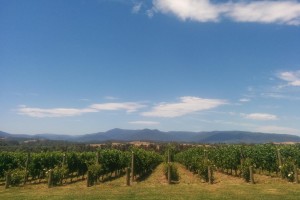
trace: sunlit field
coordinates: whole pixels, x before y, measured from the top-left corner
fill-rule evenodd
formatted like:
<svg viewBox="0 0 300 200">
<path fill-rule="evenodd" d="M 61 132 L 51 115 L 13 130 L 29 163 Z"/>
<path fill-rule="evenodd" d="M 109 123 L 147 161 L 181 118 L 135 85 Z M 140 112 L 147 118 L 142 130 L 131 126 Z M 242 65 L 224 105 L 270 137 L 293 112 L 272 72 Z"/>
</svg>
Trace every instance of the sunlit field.
<svg viewBox="0 0 300 200">
<path fill-rule="evenodd" d="M 215 174 L 215 183 L 211 185 L 207 183 L 203 183 L 199 177 L 186 170 L 182 165 L 177 164 L 180 177 L 179 182 L 169 185 L 162 171 L 162 165 L 159 165 L 151 175 L 140 181 L 135 182 L 130 186 L 126 186 L 125 176 L 109 181 L 102 183 L 101 182 L 91 187 L 86 187 L 86 181 L 79 181 L 75 183 L 51 188 L 48 188 L 47 184 L 32 184 L 19 187 L 12 187 L 4 190 L 4 186 L 0 188 L 0 193 L 1 199 L 88 199 L 247 199 L 251 200 L 256 199 L 298 199 L 300 194 L 300 185 L 288 182 L 279 178 L 274 178 L 263 175 L 255 175 L 256 184 L 245 183 L 241 178 L 228 175 L 217 172 Z"/>
</svg>

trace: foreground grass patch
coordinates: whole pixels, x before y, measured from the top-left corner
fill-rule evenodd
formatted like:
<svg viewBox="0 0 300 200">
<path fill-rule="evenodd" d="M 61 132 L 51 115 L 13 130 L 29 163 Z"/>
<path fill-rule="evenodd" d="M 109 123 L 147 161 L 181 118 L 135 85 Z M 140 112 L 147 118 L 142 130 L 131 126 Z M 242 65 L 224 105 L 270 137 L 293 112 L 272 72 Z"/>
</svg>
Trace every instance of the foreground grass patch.
<svg viewBox="0 0 300 200">
<path fill-rule="evenodd" d="M 31 185 L 27 185 L 23 187 L 13 187 L 8 189 L 0 188 L 0 199 L 46 199 L 105 199 L 164 199 L 162 200 L 171 199 L 216 199 L 268 199 L 272 200 L 293 199 L 299 199 L 300 193 L 300 184 L 289 183 L 280 179 L 273 179 L 269 177 L 263 177 L 263 181 L 253 185 L 244 182 L 242 179 L 218 173 L 215 173 L 216 183 L 212 185 L 206 183 L 202 183 L 197 176 L 192 174 L 179 165 L 179 169 L 181 176 L 178 184 L 168 185 L 164 179 L 162 166 L 158 166 L 152 175 L 141 182 L 135 183 L 129 187 L 125 186 L 125 177 L 120 178 L 87 188 L 85 181 L 79 182 L 72 184 L 48 189 L 46 184 Z"/>
</svg>

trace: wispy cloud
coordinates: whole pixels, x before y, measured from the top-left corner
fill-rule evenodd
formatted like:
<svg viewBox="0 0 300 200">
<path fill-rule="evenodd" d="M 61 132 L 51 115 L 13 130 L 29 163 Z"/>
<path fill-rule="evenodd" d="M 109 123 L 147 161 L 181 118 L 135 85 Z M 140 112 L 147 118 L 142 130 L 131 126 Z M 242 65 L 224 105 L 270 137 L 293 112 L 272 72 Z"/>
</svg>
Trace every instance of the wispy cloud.
<svg viewBox="0 0 300 200">
<path fill-rule="evenodd" d="M 28 107 L 23 105 L 19 107 L 18 112 L 18 113 L 22 115 L 26 115 L 32 117 L 40 118 L 49 117 L 64 117 L 77 116 L 82 114 L 87 113 L 97 112 L 97 110 L 89 108 L 82 109 L 68 108 L 58 108 L 46 109 L 40 108 Z"/>
<path fill-rule="evenodd" d="M 90 101 L 90 99 L 84 98 L 78 100 L 81 101 L 86 102 Z"/>
<path fill-rule="evenodd" d="M 277 126 L 261 126 L 256 129 L 256 131 L 261 132 L 273 133 L 286 134 L 300 134 L 300 130 L 295 129 L 293 128 Z"/>
<path fill-rule="evenodd" d="M 242 114 L 243 117 L 247 119 L 258 120 L 266 121 L 271 120 L 278 120 L 278 117 L 275 115 L 264 113 L 253 113 L 251 114 Z"/>
<path fill-rule="evenodd" d="M 36 97 L 40 95 L 39 94 L 34 92 L 24 93 L 17 92 L 13 92 L 12 95 L 19 96 L 21 97 L 22 96 Z"/>
<path fill-rule="evenodd" d="M 248 98 L 242 98 L 238 100 L 241 102 L 250 102 L 252 100 Z"/>
<path fill-rule="evenodd" d="M 151 111 L 142 113 L 143 116 L 152 117 L 165 117 L 169 118 L 182 116 L 185 115 L 196 112 L 197 111 L 201 111 L 215 108 L 219 106 L 223 105 L 227 103 L 225 100 L 217 99 L 207 99 L 196 97 L 186 96 L 180 98 L 180 102 L 174 103 L 161 103 L 153 107 Z"/>
<path fill-rule="evenodd" d="M 135 2 L 132 9 L 132 13 L 138 13 L 140 11 L 143 4 L 142 2 Z"/>
<path fill-rule="evenodd" d="M 95 104 L 91 105 L 90 108 L 95 109 L 100 111 L 103 110 L 112 110 L 110 111 L 117 110 L 124 110 L 129 113 L 134 112 L 141 108 L 145 107 L 145 105 L 139 103 L 133 102 L 126 102 L 124 103 L 111 103 Z"/>
<path fill-rule="evenodd" d="M 215 120 L 215 123 L 218 124 L 231 125 L 229 126 L 242 127 L 240 126 L 245 127 L 249 127 L 251 128 L 255 126 L 254 124 L 246 123 L 244 123 L 232 121 L 219 120 Z"/>
<path fill-rule="evenodd" d="M 289 86 L 300 86 L 300 70 L 296 71 L 290 71 L 282 72 L 278 74 L 278 78 L 279 78 L 284 81 L 288 83 L 286 84 Z"/>
<path fill-rule="evenodd" d="M 110 96 L 105 96 L 104 98 L 107 100 L 118 100 L 119 98 L 118 97 Z"/>
<path fill-rule="evenodd" d="M 160 122 L 152 121 L 133 121 L 129 122 L 129 124 L 142 125 L 156 125 L 160 124 Z"/>
<path fill-rule="evenodd" d="M 87 113 L 93 113 L 103 111 L 111 111 L 124 110 L 128 113 L 134 112 L 141 108 L 145 107 L 145 105 L 139 103 L 133 102 L 125 102 L 123 103 L 111 103 L 93 104 L 88 107 L 80 109 L 76 108 L 44 108 L 28 107 L 24 105 L 19 106 L 17 110 L 18 114 L 22 115 L 26 115 L 32 117 L 40 118 L 51 117 L 65 117 L 78 116 Z"/>
<path fill-rule="evenodd" d="M 110 102 L 106 103 L 92 104 L 87 107 L 83 108 L 47 108 L 29 107 L 25 105 L 21 105 L 17 110 L 18 114 L 22 115 L 26 115 L 32 117 L 42 118 L 47 117 L 65 117 L 76 116 L 81 115 L 87 113 L 94 113 L 104 111 L 119 111 L 123 110 L 127 113 L 131 113 L 136 112 L 141 109 L 147 107 L 147 105 L 143 103 L 137 102 Z M 192 113 L 198 111 L 208 110 L 228 103 L 224 100 L 216 99 L 206 99 L 195 97 L 185 96 L 187 97 L 181 97 L 179 102 L 175 103 L 160 103 L 152 108 L 151 111 L 139 113 L 143 116 L 152 117 L 176 117 Z M 136 121 L 136 123 L 144 123 L 147 121 Z M 149 123 L 149 121 L 146 122 Z"/>
<path fill-rule="evenodd" d="M 266 1 L 256 1 L 246 2 L 244 1 L 236 3 L 232 3 L 228 4 L 227 12 L 224 14 L 231 18 L 235 21 L 240 22 L 250 22 L 271 23 L 275 23 L 293 25 L 300 25 L 300 3 L 296 1 L 270 1 L 264 0 Z"/>
<path fill-rule="evenodd" d="M 153 14 L 159 12 L 165 14 L 172 14 L 176 16 L 183 21 L 188 20 L 196 21 L 201 22 L 216 22 L 222 19 L 230 19 L 237 22 L 246 22 L 269 23 L 273 23 L 291 25 L 300 25 L 300 3 L 297 1 L 289 0 L 285 1 L 281 0 L 277 1 L 272 0 L 258 1 L 230 1 L 223 3 L 215 3 L 215 1 L 205 0 L 153 0 L 153 7 L 148 11 Z"/>
<path fill-rule="evenodd" d="M 270 92 L 272 93 L 261 93 L 261 96 L 265 98 L 270 98 L 279 99 L 292 100 L 296 101 L 300 100 L 300 97 L 299 96 L 295 96 L 289 95 L 278 93 L 274 93 Z"/>
</svg>

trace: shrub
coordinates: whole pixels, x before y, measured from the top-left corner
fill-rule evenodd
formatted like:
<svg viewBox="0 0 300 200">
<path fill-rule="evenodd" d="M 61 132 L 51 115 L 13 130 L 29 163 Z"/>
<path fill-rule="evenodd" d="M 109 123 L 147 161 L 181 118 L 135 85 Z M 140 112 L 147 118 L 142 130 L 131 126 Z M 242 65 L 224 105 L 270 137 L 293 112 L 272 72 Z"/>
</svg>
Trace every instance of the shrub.
<svg viewBox="0 0 300 200">
<path fill-rule="evenodd" d="M 90 178 L 91 184 L 95 184 L 94 183 L 98 178 L 101 174 L 102 176 L 102 168 L 100 164 L 92 164 L 88 166 L 88 171 L 90 171 Z"/>
<path fill-rule="evenodd" d="M 198 168 L 197 166 L 198 171 L 198 175 L 206 182 L 210 181 L 209 180 L 208 169 L 209 166 L 211 166 L 211 170 L 214 170 L 214 165 L 212 165 L 211 161 L 207 159 L 204 159 L 198 163 Z M 213 182 L 214 178 L 212 175 L 212 180 Z"/>
<path fill-rule="evenodd" d="M 253 166 L 253 161 L 251 159 L 247 158 L 241 163 L 240 167 L 241 175 L 243 179 L 247 182 L 251 181 L 250 180 L 250 166 Z"/>
<path fill-rule="evenodd" d="M 179 175 L 177 166 L 173 163 L 164 163 L 164 173 L 167 179 L 168 179 L 168 165 L 170 165 L 171 173 L 171 181 L 178 181 L 179 179 Z"/>
<path fill-rule="evenodd" d="M 16 169 L 9 171 L 10 172 L 7 172 L 11 174 L 10 183 L 13 186 L 17 186 L 24 182 L 24 178 L 25 178 L 26 171 L 22 169 Z"/>
<path fill-rule="evenodd" d="M 295 178 L 294 169 L 294 165 L 295 161 L 290 157 L 289 157 L 285 160 L 284 164 L 281 165 L 283 166 L 279 166 L 281 173 L 282 177 L 287 179 L 289 182 L 293 182 Z"/>
<path fill-rule="evenodd" d="M 65 165 L 61 167 L 57 166 L 52 170 L 53 172 L 52 179 L 52 183 L 53 185 L 57 185 L 62 184 L 62 181 L 64 177 L 68 175 L 68 167 Z M 46 172 L 48 179 L 49 177 L 49 172 L 50 170 Z"/>
</svg>

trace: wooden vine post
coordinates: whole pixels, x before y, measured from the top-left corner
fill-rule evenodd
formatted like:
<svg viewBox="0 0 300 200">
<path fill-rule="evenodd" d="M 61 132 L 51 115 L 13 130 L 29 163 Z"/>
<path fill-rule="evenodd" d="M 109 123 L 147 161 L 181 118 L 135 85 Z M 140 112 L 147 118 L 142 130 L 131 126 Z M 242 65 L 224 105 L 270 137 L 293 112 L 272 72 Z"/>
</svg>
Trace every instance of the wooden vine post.
<svg viewBox="0 0 300 200">
<path fill-rule="evenodd" d="M 91 173 L 89 170 L 87 173 L 87 187 L 90 187 L 91 185 Z"/>
<path fill-rule="evenodd" d="M 134 174 L 135 176 L 134 171 L 134 153 L 132 150 L 132 154 L 131 165 L 131 177 L 132 183 L 134 180 Z"/>
<path fill-rule="evenodd" d="M 64 153 L 63 155 L 62 168 L 65 164 L 66 160 L 66 153 Z"/>
<path fill-rule="evenodd" d="M 62 164 L 62 168 L 64 168 L 66 161 L 66 153 L 64 153 L 63 156 Z M 64 177 L 65 179 L 64 175 L 63 175 L 60 180 L 60 184 L 62 185 L 63 181 Z"/>
<path fill-rule="evenodd" d="M 126 185 L 129 186 L 130 186 L 130 169 L 128 166 L 126 169 Z"/>
<path fill-rule="evenodd" d="M 11 179 L 11 174 L 9 173 L 6 174 L 5 188 L 6 189 L 8 189 L 10 185 Z"/>
<path fill-rule="evenodd" d="M 170 154 L 170 149 L 168 149 L 168 161 L 167 166 L 168 164 L 168 170 L 167 168 L 168 172 L 167 170 L 168 175 L 167 173 L 168 179 L 168 184 L 171 184 L 171 169 Z"/>
<path fill-rule="evenodd" d="M 281 178 L 284 178 L 282 172 L 282 160 L 280 152 L 280 149 L 277 149 L 277 154 L 279 166 L 280 174 Z"/>
<path fill-rule="evenodd" d="M 53 179 L 53 171 L 51 168 L 49 171 L 48 184 L 48 188 L 51 188 L 53 185 L 52 181 Z"/>
<path fill-rule="evenodd" d="M 23 184 L 25 185 L 28 180 L 28 167 L 30 159 L 30 154 L 28 151 L 27 156 L 27 158 L 25 164 L 25 171 L 24 180 Z"/>
<path fill-rule="evenodd" d="M 294 164 L 294 179 L 295 183 L 299 184 L 297 183 L 299 183 L 298 176 L 298 169 L 296 164 Z"/>
<path fill-rule="evenodd" d="M 250 177 L 250 182 L 251 184 L 255 184 L 254 180 L 253 171 L 253 166 L 251 166 L 249 167 Z"/>
<path fill-rule="evenodd" d="M 99 164 L 99 151 L 97 151 L 96 155 L 95 164 Z"/>
<path fill-rule="evenodd" d="M 95 164 L 98 165 L 99 165 L 99 151 L 97 151 L 96 154 Z M 97 175 L 95 182 L 96 181 L 97 184 L 99 181 L 99 176 Z"/>
<path fill-rule="evenodd" d="M 209 184 L 213 184 L 213 171 L 210 165 L 208 167 L 208 182 Z"/>
</svg>

